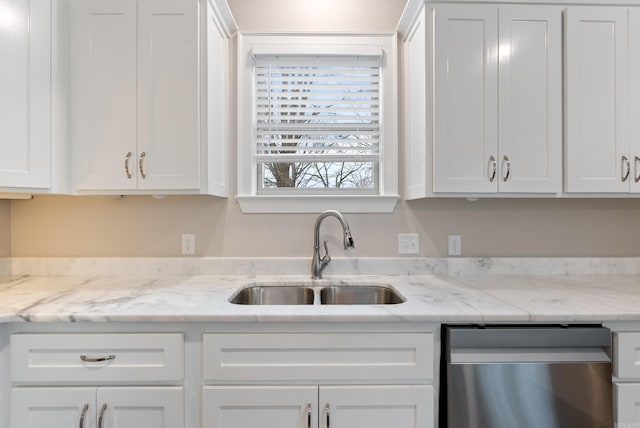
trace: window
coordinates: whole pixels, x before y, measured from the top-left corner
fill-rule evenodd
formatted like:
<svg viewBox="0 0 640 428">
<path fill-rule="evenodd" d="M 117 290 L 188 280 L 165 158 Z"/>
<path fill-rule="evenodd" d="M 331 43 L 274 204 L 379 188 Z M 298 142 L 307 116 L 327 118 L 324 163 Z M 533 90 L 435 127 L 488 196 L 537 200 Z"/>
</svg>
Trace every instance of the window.
<svg viewBox="0 0 640 428">
<path fill-rule="evenodd" d="M 258 58 L 254 71 L 254 117 L 256 141 L 257 183 L 259 193 L 285 190 L 322 192 L 332 190 L 377 191 L 378 185 L 380 111 L 380 57 L 365 58 L 357 57 L 338 58 L 326 56 L 309 56 L 296 59 L 285 57 Z"/>
<path fill-rule="evenodd" d="M 358 38 L 329 36 L 239 36 L 239 97 L 238 199 L 244 212 L 292 212 L 319 211 L 330 208 L 361 212 L 391 212 L 397 200 L 397 169 L 395 89 L 395 60 L 395 38 L 391 36 Z"/>
</svg>

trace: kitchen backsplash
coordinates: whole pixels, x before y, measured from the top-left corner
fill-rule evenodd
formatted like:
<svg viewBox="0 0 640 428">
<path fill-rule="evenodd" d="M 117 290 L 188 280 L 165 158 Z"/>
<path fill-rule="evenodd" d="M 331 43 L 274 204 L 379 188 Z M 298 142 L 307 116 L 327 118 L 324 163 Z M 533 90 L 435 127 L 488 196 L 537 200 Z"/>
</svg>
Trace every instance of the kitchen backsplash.
<svg viewBox="0 0 640 428">
<path fill-rule="evenodd" d="M 10 258 L 0 259 L 0 274 L 24 275 L 79 276 L 107 276 L 130 275 L 158 276 L 195 275 L 310 275 L 310 258 L 219 258 L 215 257 L 191 258 L 134 258 Z M 479 275 L 640 275 L 640 258 L 334 258 L 325 271 L 325 278 L 334 275 L 441 275 L 454 276 Z"/>
<path fill-rule="evenodd" d="M 11 272 L 11 259 L 7 258 L 0 258 L 0 275 L 9 275 Z"/>
</svg>

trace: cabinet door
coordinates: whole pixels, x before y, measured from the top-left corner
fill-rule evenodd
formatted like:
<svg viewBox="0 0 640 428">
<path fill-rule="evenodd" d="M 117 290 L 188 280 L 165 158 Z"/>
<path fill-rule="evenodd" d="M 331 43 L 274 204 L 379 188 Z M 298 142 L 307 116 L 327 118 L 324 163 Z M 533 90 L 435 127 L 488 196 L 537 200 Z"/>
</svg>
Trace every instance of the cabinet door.
<svg viewBox="0 0 640 428">
<path fill-rule="evenodd" d="M 617 427 L 631 427 L 640 426 L 640 384 L 614 384 L 614 401 L 616 408 L 615 415 L 616 413 L 615 421 Z"/>
<path fill-rule="evenodd" d="M 138 152 L 140 167 L 138 183 L 139 189 L 200 189 L 199 121 L 198 114 L 199 110 L 198 29 L 198 0 L 139 0 L 138 54 Z"/>
<path fill-rule="evenodd" d="M 434 141 L 434 192 L 497 192 L 498 143 L 497 126 L 498 73 L 496 52 L 498 44 L 497 24 L 498 10 L 495 6 L 475 5 L 440 5 L 435 8 L 435 30 Z"/>
<path fill-rule="evenodd" d="M 98 420 L 102 419 L 102 424 L 98 424 L 100 428 L 137 428 L 142 427 L 165 428 L 179 428 L 184 426 L 184 401 L 182 387 L 132 387 L 110 388 L 103 387 L 97 390 L 97 404 Z"/>
<path fill-rule="evenodd" d="M 76 189 L 82 190 L 136 189 L 136 2 L 131 0 L 84 0 L 73 3 L 75 9 L 72 28 L 72 120 Z"/>
<path fill-rule="evenodd" d="M 96 415 L 95 402 L 96 388 L 82 388 L 60 387 L 30 388 L 13 388 L 11 392 L 11 428 L 69 428 L 81 426 L 85 428 L 94 428 Z"/>
<path fill-rule="evenodd" d="M 430 428 L 435 426 L 433 387 L 424 386 L 350 386 L 320 387 L 319 401 L 320 411 L 320 428 L 349 428 L 356 427 L 379 428 Z"/>
<path fill-rule="evenodd" d="M 51 182 L 51 1 L 0 0 L 0 82 L 0 187 L 49 188 Z"/>
<path fill-rule="evenodd" d="M 317 406 L 318 394 L 318 388 L 309 386 L 257 387 L 236 387 L 213 386 L 203 388 L 203 428 L 247 428 L 251 427 L 270 428 L 287 428 L 316 427 L 318 410 Z"/>
<path fill-rule="evenodd" d="M 630 109 L 629 124 L 630 134 L 629 138 L 630 147 L 629 156 L 632 163 L 632 178 L 630 181 L 631 191 L 636 193 L 640 192 L 640 7 L 629 8 L 628 14 L 629 24 L 629 92 L 630 96 L 629 101 Z"/>
<path fill-rule="evenodd" d="M 627 9 L 614 7 L 568 7 L 566 14 L 566 60 L 565 75 L 566 95 L 565 101 L 566 115 L 566 162 L 565 167 L 567 192 L 628 192 L 630 175 L 628 135 L 628 99 Z"/>
<path fill-rule="evenodd" d="M 500 167 L 499 192 L 553 193 L 562 192 L 562 8 L 539 6 L 499 6 L 499 160 Z"/>
</svg>

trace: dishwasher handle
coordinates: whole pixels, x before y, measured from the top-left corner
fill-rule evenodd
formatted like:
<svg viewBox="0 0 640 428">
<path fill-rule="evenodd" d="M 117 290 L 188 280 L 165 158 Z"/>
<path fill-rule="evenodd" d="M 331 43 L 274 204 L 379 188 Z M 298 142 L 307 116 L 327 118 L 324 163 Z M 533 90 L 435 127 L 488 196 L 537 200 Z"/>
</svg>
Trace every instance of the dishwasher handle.
<svg viewBox="0 0 640 428">
<path fill-rule="evenodd" d="M 607 348 L 611 346 L 611 333 L 608 328 L 597 325 L 551 326 L 528 325 L 508 326 L 481 326 L 477 325 L 457 326 L 445 326 L 445 335 L 449 349 L 471 348 L 475 349 L 488 348 L 494 349 L 507 348 L 511 349 L 518 348 Z"/>
</svg>

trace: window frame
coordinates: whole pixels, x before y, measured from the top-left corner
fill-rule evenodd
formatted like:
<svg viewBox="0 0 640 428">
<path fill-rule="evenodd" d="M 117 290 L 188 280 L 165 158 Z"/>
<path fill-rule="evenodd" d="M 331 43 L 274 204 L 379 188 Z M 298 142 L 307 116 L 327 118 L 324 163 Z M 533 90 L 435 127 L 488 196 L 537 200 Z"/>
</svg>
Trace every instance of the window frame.
<svg viewBox="0 0 640 428">
<path fill-rule="evenodd" d="M 274 34 L 238 34 L 237 163 L 237 200 L 244 213 L 313 213 L 335 208 L 344 212 L 383 213 L 392 213 L 399 199 L 398 190 L 397 40 L 395 34 L 358 35 Z M 347 191 L 342 193 L 331 191 L 322 194 L 299 192 L 258 193 L 257 164 L 255 157 L 254 100 L 254 52 L 271 52 L 275 54 L 286 52 L 312 52 L 319 55 L 359 50 L 382 49 L 381 114 L 380 136 L 381 140 L 378 188 L 376 194 L 367 189 L 361 192 Z"/>
</svg>

